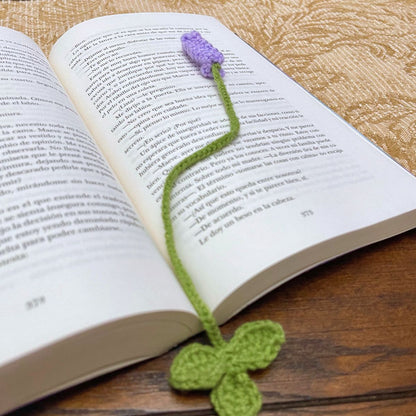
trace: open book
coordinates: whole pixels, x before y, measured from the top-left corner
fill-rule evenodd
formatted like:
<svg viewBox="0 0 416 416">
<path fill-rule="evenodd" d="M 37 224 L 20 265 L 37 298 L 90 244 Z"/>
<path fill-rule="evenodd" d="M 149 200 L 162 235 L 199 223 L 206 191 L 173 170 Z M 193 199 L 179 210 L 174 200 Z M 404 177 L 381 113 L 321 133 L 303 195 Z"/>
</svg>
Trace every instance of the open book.
<svg viewBox="0 0 416 416">
<path fill-rule="evenodd" d="M 202 77 L 181 51 L 180 35 L 196 29 L 225 55 L 225 82 L 241 124 L 241 133 L 233 144 L 184 173 L 173 190 L 172 213 L 178 251 L 200 294 L 221 324 L 251 302 L 296 275 L 334 257 L 416 227 L 416 178 L 213 18 L 181 14 L 132 14 L 100 17 L 73 27 L 54 45 L 48 61 L 34 41 L 16 31 L 0 27 L 0 334 L 0 414 L 53 392 L 111 370 L 160 354 L 199 331 L 198 319 L 170 269 L 166 256 L 160 207 L 164 179 L 176 162 L 228 131 L 228 122 L 213 81 Z"/>
</svg>

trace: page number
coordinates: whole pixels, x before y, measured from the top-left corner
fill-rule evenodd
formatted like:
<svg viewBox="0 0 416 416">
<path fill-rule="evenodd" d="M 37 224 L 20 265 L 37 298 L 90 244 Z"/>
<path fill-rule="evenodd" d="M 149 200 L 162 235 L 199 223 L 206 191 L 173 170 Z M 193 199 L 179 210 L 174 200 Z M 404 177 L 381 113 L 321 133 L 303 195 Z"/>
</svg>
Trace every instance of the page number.
<svg viewBox="0 0 416 416">
<path fill-rule="evenodd" d="M 307 210 L 303 211 L 300 213 L 302 217 L 305 217 L 303 218 L 308 217 L 314 215 L 314 212 L 311 210 Z"/>
<path fill-rule="evenodd" d="M 37 308 L 46 303 L 46 299 L 45 296 L 40 296 L 33 298 L 25 302 L 25 309 L 28 311 L 30 311 Z"/>
</svg>

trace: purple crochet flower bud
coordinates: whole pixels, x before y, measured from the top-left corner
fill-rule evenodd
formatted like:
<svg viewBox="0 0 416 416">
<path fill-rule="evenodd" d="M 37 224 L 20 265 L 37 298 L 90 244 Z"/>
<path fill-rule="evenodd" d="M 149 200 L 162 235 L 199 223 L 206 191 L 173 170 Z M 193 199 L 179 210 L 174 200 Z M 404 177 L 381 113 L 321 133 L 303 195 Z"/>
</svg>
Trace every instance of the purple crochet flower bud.
<svg viewBox="0 0 416 416">
<path fill-rule="evenodd" d="M 199 32 L 193 31 L 185 34 L 181 38 L 183 50 L 190 60 L 200 67 L 200 71 L 204 77 L 213 78 L 211 67 L 215 63 L 223 64 L 224 58 L 223 54 L 220 52 L 201 36 Z M 221 68 L 220 73 L 223 78 L 224 72 Z"/>
</svg>

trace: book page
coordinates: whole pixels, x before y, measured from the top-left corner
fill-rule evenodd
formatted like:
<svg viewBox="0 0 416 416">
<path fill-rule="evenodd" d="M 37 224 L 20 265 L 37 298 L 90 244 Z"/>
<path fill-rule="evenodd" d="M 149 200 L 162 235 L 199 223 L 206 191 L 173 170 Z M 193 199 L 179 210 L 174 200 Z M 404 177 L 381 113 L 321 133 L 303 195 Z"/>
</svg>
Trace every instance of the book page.
<svg viewBox="0 0 416 416">
<path fill-rule="evenodd" d="M 416 180 L 357 132 L 212 17 L 178 14 L 133 14 L 98 18 L 78 25 L 62 37 L 51 52 L 50 61 L 116 173 L 161 251 L 165 252 L 160 214 L 160 204 L 164 181 L 171 168 L 182 159 L 228 131 L 229 125 L 213 81 L 202 77 L 181 51 L 180 36 L 188 31 L 197 30 L 224 54 L 225 82 L 241 124 L 240 136 L 230 146 L 184 173 L 173 190 L 172 213 L 179 253 L 205 300 L 212 309 L 221 308 L 224 302 L 243 287 L 251 288 L 232 308 L 218 314 L 220 322 L 251 300 L 282 281 L 324 260 L 373 241 L 415 226 Z M 273 267 L 323 243 L 404 214 L 407 219 L 395 229 L 381 232 L 375 237 L 369 234 L 334 250 L 328 244 L 324 253 L 316 249 L 312 255 L 301 254 L 289 267 Z M 249 280 L 265 270 L 274 271 L 267 284 Z"/>
<path fill-rule="evenodd" d="M 0 347 L 0 364 L 55 341 L 101 324 L 140 314 L 177 311 L 192 314 L 192 309 L 162 258 L 149 239 L 129 202 L 55 76 L 40 49 L 23 34 L 0 27 L 0 332 L 4 335 Z M 192 331 L 185 326 L 180 339 Z"/>
</svg>

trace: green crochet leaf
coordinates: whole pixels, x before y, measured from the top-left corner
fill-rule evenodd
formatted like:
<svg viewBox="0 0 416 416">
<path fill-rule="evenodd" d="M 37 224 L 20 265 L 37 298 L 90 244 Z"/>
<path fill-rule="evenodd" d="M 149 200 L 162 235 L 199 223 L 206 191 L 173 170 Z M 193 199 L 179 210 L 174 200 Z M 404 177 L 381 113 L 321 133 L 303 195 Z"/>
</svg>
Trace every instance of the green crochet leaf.
<svg viewBox="0 0 416 416">
<path fill-rule="evenodd" d="M 169 381 L 172 387 L 182 390 L 204 390 L 214 388 L 218 383 L 225 370 L 220 355 L 220 350 L 217 350 L 210 346 L 204 345 L 198 343 L 194 343 L 183 348 L 175 358 L 170 369 L 170 377 Z"/>
<path fill-rule="evenodd" d="M 276 358 L 281 346 L 285 341 L 284 332 L 280 324 L 267 320 L 246 323 L 237 329 L 227 348 L 234 358 L 232 368 L 238 371 L 262 369 L 266 367 Z"/>
<path fill-rule="evenodd" d="M 216 388 L 211 393 L 211 400 L 218 415 L 223 416 L 255 416 L 260 411 L 262 403 L 261 395 L 253 381 L 249 377 L 244 371 L 243 373 L 233 374 L 226 374 Z"/>
</svg>

